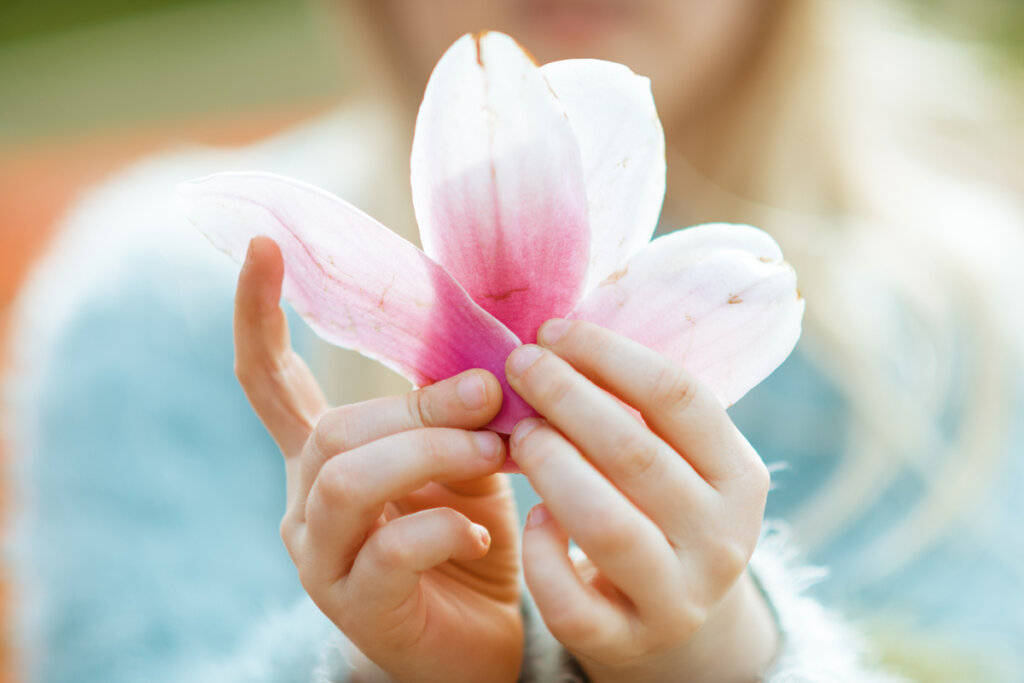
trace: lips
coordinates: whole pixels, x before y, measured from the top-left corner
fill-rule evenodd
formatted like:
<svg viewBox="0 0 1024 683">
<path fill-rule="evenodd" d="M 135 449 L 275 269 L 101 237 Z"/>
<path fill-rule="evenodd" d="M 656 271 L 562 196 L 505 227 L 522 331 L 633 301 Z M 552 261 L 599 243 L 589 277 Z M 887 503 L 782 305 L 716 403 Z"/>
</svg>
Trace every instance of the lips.
<svg viewBox="0 0 1024 683">
<path fill-rule="evenodd" d="M 523 12 L 523 19 L 536 34 L 550 40 L 572 44 L 592 41 L 606 37 L 610 33 L 633 21 L 640 10 L 640 3 L 629 2 L 621 0 L 525 0 L 520 5 Z"/>
</svg>

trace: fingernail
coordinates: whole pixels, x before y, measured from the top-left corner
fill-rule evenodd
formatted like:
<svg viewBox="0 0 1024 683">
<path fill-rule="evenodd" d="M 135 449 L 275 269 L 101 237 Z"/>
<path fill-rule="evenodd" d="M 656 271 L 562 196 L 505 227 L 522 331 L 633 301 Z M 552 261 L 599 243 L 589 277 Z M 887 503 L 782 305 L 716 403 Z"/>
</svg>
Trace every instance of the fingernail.
<svg viewBox="0 0 1024 683">
<path fill-rule="evenodd" d="M 518 422 L 512 432 L 511 441 L 514 443 L 519 443 L 543 421 L 539 418 L 527 418 Z"/>
<path fill-rule="evenodd" d="M 456 387 L 456 392 L 467 410 L 477 410 L 484 407 L 486 403 L 486 388 L 482 379 L 477 373 L 472 373 L 458 380 Z"/>
<path fill-rule="evenodd" d="M 543 505 L 537 505 L 529 513 L 526 524 L 527 527 L 536 527 L 545 523 L 551 519 L 550 511 Z"/>
<path fill-rule="evenodd" d="M 515 349 L 511 354 L 508 365 L 509 370 L 514 374 L 521 374 L 533 364 L 541 355 L 541 349 L 535 345 L 524 345 Z"/>
<path fill-rule="evenodd" d="M 491 539 L 490 533 L 487 528 L 481 525 L 473 523 L 474 530 L 481 542 L 485 547 L 490 545 Z"/>
<path fill-rule="evenodd" d="M 476 442 L 480 452 L 487 460 L 496 460 L 502 453 L 502 445 L 501 438 L 495 433 L 488 431 L 473 432 L 473 437 Z"/>
<path fill-rule="evenodd" d="M 552 319 L 543 324 L 539 334 L 540 341 L 547 345 L 553 345 L 564 336 L 565 332 L 569 329 L 570 323 L 563 319 Z"/>
</svg>

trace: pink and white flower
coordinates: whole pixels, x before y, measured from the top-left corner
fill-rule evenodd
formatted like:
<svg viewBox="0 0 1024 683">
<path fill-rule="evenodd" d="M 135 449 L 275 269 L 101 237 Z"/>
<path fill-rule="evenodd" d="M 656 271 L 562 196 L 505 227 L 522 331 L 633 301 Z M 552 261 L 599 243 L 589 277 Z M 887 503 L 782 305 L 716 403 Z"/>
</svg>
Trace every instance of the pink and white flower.
<svg viewBox="0 0 1024 683">
<path fill-rule="evenodd" d="M 691 371 L 728 406 L 768 375 L 788 356 L 799 336 L 804 304 L 797 290 L 795 274 L 770 236 L 752 227 L 720 224 L 694 227 L 651 240 L 665 194 L 664 137 L 647 81 L 620 64 L 594 60 L 568 60 L 539 66 L 507 35 L 490 33 L 460 38 L 441 59 L 431 76 L 417 120 L 411 160 L 412 192 L 423 252 L 344 200 L 300 181 L 265 173 L 219 173 L 180 186 L 185 211 L 215 245 L 241 261 L 251 238 L 266 234 L 279 244 L 287 266 L 283 294 L 321 337 L 379 360 L 421 387 L 475 366 L 492 371 L 504 386 L 504 405 L 490 427 L 505 434 L 533 410 L 505 384 L 503 365 L 513 347 L 534 341 L 540 324 L 553 316 L 588 320 L 642 342 Z"/>
</svg>

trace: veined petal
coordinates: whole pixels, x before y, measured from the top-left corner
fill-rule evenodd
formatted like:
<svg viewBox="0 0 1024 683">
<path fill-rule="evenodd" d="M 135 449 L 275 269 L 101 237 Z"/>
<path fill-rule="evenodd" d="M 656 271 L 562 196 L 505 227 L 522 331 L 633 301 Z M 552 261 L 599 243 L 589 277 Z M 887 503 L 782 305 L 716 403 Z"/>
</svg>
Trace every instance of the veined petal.
<svg viewBox="0 0 1024 683">
<path fill-rule="evenodd" d="M 564 107 L 580 147 L 588 202 L 591 233 L 591 260 L 585 291 L 589 291 L 607 276 L 625 265 L 629 258 L 649 242 L 655 230 L 664 199 L 666 183 L 665 138 L 647 78 L 637 75 L 621 64 L 599 60 L 576 59 L 548 63 L 540 69 Z"/>
<path fill-rule="evenodd" d="M 536 65 L 514 40 L 497 32 L 465 37 L 456 42 L 441 59 L 430 78 L 417 120 L 411 162 L 413 200 L 425 251 L 463 285 L 477 303 L 500 320 L 524 341 L 532 341 L 541 322 L 572 309 L 580 297 L 589 259 L 590 239 L 582 166 L 577 142 L 564 112 Z"/>
<path fill-rule="evenodd" d="M 329 193 L 296 180 L 265 173 L 215 174 L 178 187 L 186 214 L 216 246 L 240 262 L 252 237 L 265 234 L 279 244 L 285 261 L 284 296 L 319 335 L 331 343 L 355 350 L 381 362 L 421 387 L 477 366 L 491 371 L 502 383 L 504 394 L 503 410 L 490 426 L 509 433 L 518 420 L 534 412 L 504 383 L 504 360 L 520 342 L 513 333 L 477 305 L 448 273 L 415 247 L 361 211 Z"/>
<path fill-rule="evenodd" d="M 631 259 L 626 268 L 612 275 L 586 296 L 570 317 L 592 321 L 643 343 L 683 366 L 708 386 L 725 406 L 731 405 L 773 371 L 789 354 L 799 339 L 804 303 L 797 289 L 795 272 L 782 258 L 778 245 L 764 232 L 747 226 L 716 224 L 685 229 L 656 239 Z"/>
</svg>

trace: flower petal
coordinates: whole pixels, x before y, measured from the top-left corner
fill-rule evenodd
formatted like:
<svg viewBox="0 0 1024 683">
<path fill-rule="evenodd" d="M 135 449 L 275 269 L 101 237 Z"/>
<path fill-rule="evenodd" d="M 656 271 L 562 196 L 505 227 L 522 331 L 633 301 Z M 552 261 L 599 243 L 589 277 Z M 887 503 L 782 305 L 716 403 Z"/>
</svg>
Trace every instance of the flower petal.
<svg viewBox="0 0 1024 683">
<path fill-rule="evenodd" d="M 800 335 L 804 302 L 797 289 L 795 272 L 783 259 L 777 244 L 764 232 L 747 226 L 716 224 L 685 229 L 656 239 L 632 258 L 625 269 L 611 276 L 588 295 L 570 317 L 592 321 L 643 343 L 683 366 L 708 386 L 725 406 L 731 405 L 773 371 L 789 355 Z"/>
<path fill-rule="evenodd" d="M 589 291 L 611 273 L 625 265 L 628 259 L 650 241 L 655 230 L 664 199 L 666 184 L 665 140 L 648 79 L 617 63 L 590 59 L 576 59 L 548 63 L 540 69 L 564 107 L 580 147 L 588 202 L 591 233 L 591 261 L 585 291 Z"/>
<path fill-rule="evenodd" d="M 418 249 L 348 203 L 320 189 L 289 178 L 262 173 L 216 174 L 181 185 L 178 189 L 187 215 L 218 247 L 239 261 L 244 257 L 249 240 L 258 235 L 267 235 L 280 245 L 286 266 L 283 294 L 312 328 L 325 340 L 375 358 L 421 387 L 475 366 L 489 370 L 501 381 L 504 393 L 503 409 L 490 426 L 509 433 L 519 419 L 534 413 L 504 382 L 504 360 L 520 342 L 509 330 L 474 303 L 454 279 Z"/>
<path fill-rule="evenodd" d="M 492 313 L 524 341 L 532 341 L 541 322 L 570 310 L 579 301 L 589 259 L 590 239 L 579 149 L 566 116 L 536 65 L 510 37 L 495 32 L 478 36 L 464 36 L 439 61 L 428 84 L 417 120 L 411 162 L 413 199 L 425 251 L 452 274 L 484 309 Z"/>
</svg>

